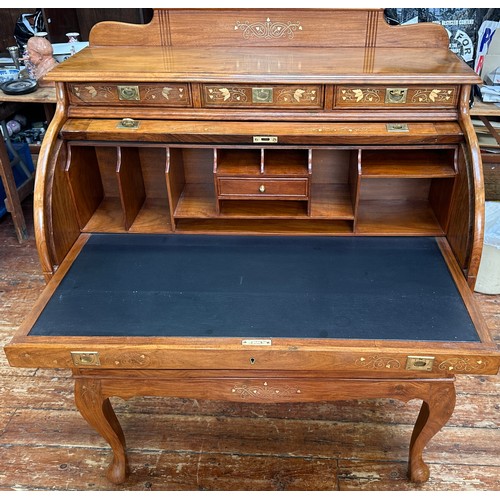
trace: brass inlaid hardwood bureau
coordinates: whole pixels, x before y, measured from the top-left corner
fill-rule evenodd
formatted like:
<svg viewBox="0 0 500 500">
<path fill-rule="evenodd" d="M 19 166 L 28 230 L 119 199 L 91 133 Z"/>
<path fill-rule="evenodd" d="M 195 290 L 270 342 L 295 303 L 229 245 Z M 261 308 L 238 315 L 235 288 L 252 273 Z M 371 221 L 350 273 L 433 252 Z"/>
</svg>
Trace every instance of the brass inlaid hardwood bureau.
<svg viewBox="0 0 500 500">
<path fill-rule="evenodd" d="M 365 398 L 420 399 L 424 401 L 410 441 L 409 474 L 412 481 L 427 481 L 430 472 L 421 455 L 427 442 L 450 418 L 455 404 L 454 375 L 498 373 L 500 357 L 471 296 L 482 251 L 484 194 L 479 149 L 467 110 L 472 85 L 480 79 L 448 49 L 447 32 L 437 25 L 387 26 L 381 10 L 216 10 L 159 10 L 148 26 L 102 22 L 93 28 L 89 46 L 51 71 L 58 96 L 57 110 L 40 153 L 35 190 L 36 240 L 48 287 L 6 350 L 12 366 L 73 369 L 76 403 L 82 415 L 110 443 L 114 456 L 107 477 L 118 484 L 127 478 L 125 439 L 108 398 L 159 395 L 252 402 L 305 402 Z"/>
</svg>

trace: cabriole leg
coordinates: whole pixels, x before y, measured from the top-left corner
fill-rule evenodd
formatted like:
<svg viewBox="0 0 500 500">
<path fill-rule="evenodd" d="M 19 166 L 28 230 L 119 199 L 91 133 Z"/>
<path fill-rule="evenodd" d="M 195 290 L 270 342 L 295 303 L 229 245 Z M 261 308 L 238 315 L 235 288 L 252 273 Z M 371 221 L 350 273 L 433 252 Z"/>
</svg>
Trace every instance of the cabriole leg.
<svg viewBox="0 0 500 500">
<path fill-rule="evenodd" d="M 427 481 L 429 477 L 429 467 L 423 461 L 422 454 L 425 447 L 429 441 L 446 423 L 452 415 L 455 405 L 456 396 L 453 382 L 433 385 L 429 388 L 429 396 L 424 400 L 412 434 L 410 445 L 409 466 L 409 476 L 412 482 L 421 483 Z"/>
<path fill-rule="evenodd" d="M 113 451 L 113 460 L 109 467 L 106 475 L 109 481 L 119 484 L 125 481 L 128 474 L 128 466 L 127 462 L 125 438 L 121 427 L 108 398 L 104 398 L 101 388 L 101 382 L 96 379 L 77 379 L 75 382 L 75 397 L 76 405 L 84 419 L 108 442 Z"/>
</svg>

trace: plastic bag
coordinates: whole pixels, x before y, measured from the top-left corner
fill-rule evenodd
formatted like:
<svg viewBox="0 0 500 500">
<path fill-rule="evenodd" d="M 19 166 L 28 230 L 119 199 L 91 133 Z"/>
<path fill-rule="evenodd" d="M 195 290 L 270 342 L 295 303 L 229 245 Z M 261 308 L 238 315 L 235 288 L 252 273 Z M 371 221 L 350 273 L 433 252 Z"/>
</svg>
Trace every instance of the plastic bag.
<svg viewBox="0 0 500 500">
<path fill-rule="evenodd" d="M 45 28 L 43 17 L 41 9 L 38 9 L 34 12 L 21 14 L 17 20 L 14 30 L 14 37 L 20 49 L 23 49 L 29 38 L 33 37 L 35 33 L 44 32 Z"/>
</svg>

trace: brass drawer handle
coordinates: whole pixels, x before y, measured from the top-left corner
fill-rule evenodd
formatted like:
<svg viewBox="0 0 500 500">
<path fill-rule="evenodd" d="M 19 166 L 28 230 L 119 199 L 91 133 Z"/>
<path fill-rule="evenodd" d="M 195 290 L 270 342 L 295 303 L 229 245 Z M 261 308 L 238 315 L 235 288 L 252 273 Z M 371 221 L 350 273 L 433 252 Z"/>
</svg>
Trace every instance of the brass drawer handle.
<svg viewBox="0 0 500 500">
<path fill-rule="evenodd" d="M 252 103 L 272 103 L 273 101 L 273 88 L 252 88 Z"/>
<path fill-rule="evenodd" d="M 388 103 L 399 104 L 406 103 L 408 88 L 387 88 L 386 91 L 385 102 Z"/>
<path fill-rule="evenodd" d="M 140 100 L 139 87 L 137 86 L 117 86 L 119 100 Z"/>
<path fill-rule="evenodd" d="M 137 129 L 139 126 L 139 121 L 131 118 L 124 118 L 118 123 L 117 128 Z"/>
<path fill-rule="evenodd" d="M 264 185 L 261 185 L 259 188 L 260 193 L 265 193 L 266 189 Z"/>
<path fill-rule="evenodd" d="M 70 353 L 75 366 L 100 366 L 99 353 L 95 351 L 91 352 L 71 351 Z"/>
</svg>

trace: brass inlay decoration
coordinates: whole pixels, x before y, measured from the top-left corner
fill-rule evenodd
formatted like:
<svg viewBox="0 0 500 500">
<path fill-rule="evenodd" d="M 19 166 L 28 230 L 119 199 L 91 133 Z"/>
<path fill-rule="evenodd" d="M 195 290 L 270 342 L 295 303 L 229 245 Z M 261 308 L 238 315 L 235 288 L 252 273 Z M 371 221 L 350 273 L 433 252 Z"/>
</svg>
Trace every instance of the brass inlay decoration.
<svg viewBox="0 0 500 500">
<path fill-rule="evenodd" d="M 273 88 L 252 88 L 252 102 L 255 103 L 272 103 L 273 101 Z"/>
<path fill-rule="evenodd" d="M 483 371 L 488 367 L 489 363 L 485 360 L 480 359 L 478 360 L 473 360 L 466 358 L 450 358 L 439 364 L 439 370 L 444 370 L 450 372 L 463 372 L 468 373 L 479 372 Z"/>
<path fill-rule="evenodd" d="M 417 371 L 431 371 L 433 367 L 434 359 L 436 359 L 432 356 L 407 356 L 406 370 Z"/>
<path fill-rule="evenodd" d="M 139 86 L 117 86 L 118 92 L 118 96 L 119 100 L 140 100 Z"/>
<path fill-rule="evenodd" d="M 287 397 L 301 394 L 301 390 L 297 388 L 293 388 L 288 386 L 282 387 L 270 387 L 267 382 L 264 382 L 262 386 L 254 386 L 243 384 L 234 386 L 231 391 L 233 394 L 237 394 L 243 399 L 248 399 L 250 398 L 267 400 L 280 399 Z"/>
<path fill-rule="evenodd" d="M 385 103 L 392 104 L 401 104 L 406 103 L 408 88 L 387 88 L 385 96 Z"/>
<path fill-rule="evenodd" d="M 411 102 L 415 103 L 442 102 L 448 102 L 454 100 L 454 89 L 423 89 L 421 90 L 416 90 L 412 97 Z"/>
<path fill-rule="evenodd" d="M 355 89 L 341 89 L 341 100 L 348 103 L 352 102 L 361 103 L 359 102 L 368 103 L 377 103 L 381 101 L 380 90 L 376 89 L 364 88 L 366 89 L 359 88 Z"/>
<path fill-rule="evenodd" d="M 100 366 L 99 352 L 76 351 L 72 351 L 71 354 L 72 359 L 75 366 Z"/>
<path fill-rule="evenodd" d="M 318 99 L 318 93 L 316 89 L 309 90 L 300 88 L 289 90 L 281 90 L 278 95 L 276 101 L 278 103 L 293 103 L 295 102 L 300 103 L 307 102 L 316 103 Z"/>
<path fill-rule="evenodd" d="M 103 99 L 109 99 L 116 95 L 115 91 L 115 87 L 111 86 L 98 86 L 88 85 L 83 87 L 79 86 L 72 86 L 71 91 L 75 96 L 83 100 L 100 98 Z"/>
<path fill-rule="evenodd" d="M 186 88 L 182 86 L 175 87 L 165 86 L 163 87 L 147 87 L 142 89 L 144 101 L 160 101 L 164 100 L 178 102 L 182 102 L 187 100 L 187 95 Z"/>
<path fill-rule="evenodd" d="M 214 87 L 206 87 L 206 95 L 209 101 L 218 102 L 247 102 L 247 96 L 244 88 L 230 87 L 220 87 L 222 88 Z"/>
<path fill-rule="evenodd" d="M 399 360 L 393 358 L 380 356 L 378 355 L 372 355 L 374 356 L 360 357 L 355 361 L 355 365 L 366 368 L 379 369 L 397 369 L 401 367 L 401 364 Z"/>
<path fill-rule="evenodd" d="M 234 27 L 234 31 L 243 31 L 243 38 L 247 39 L 254 38 L 272 39 L 283 38 L 287 38 L 291 39 L 294 38 L 294 32 L 304 30 L 299 22 L 290 22 L 292 21 L 284 22 L 272 22 L 268 17 L 265 22 L 257 22 L 251 23 L 248 21 L 243 22 L 237 21 Z"/>
</svg>

